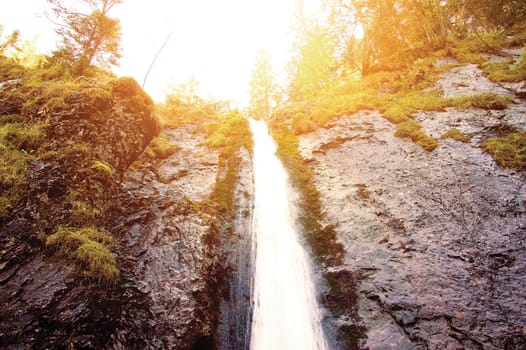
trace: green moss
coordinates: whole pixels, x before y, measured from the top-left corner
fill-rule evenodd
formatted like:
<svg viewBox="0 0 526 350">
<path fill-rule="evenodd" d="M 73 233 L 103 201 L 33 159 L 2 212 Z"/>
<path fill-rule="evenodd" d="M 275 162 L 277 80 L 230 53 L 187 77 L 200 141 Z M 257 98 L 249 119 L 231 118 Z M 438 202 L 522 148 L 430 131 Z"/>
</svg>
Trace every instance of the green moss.
<svg viewBox="0 0 526 350">
<path fill-rule="evenodd" d="M 481 66 L 484 72 L 488 77 L 490 79 L 497 82 L 520 82 L 526 80 L 526 50 L 521 56 L 518 62 L 514 62 L 513 60 L 509 60 L 505 62 L 490 63 L 486 63 Z"/>
<path fill-rule="evenodd" d="M 115 258 L 109 248 L 115 244 L 115 240 L 108 232 L 92 227 L 74 228 L 62 226 L 54 233 L 48 236 L 45 241 L 46 248 L 57 253 L 58 255 L 74 262 L 82 269 L 85 276 L 104 284 L 113 284 L 119 275 L 119 272 Z"/>
<path fill-rule="evenodd" d="M 228 218 L 233 218 L 236 208 L 236 204 L 234 201 L 234 192 L 239 176 L 240 168 L 239 149 L 244 148 L 251 153 L 253 145 L 249 124 L 247 118 L 238 111 L 234 110 L 222 116 L 219 122 L 209 125 L 209 136 L 207 140 L 207 145 L 211 148 L 219 151 L 219 166 L 214 189 L 211 200 L 217 208 L 221 214 Z M 224 135 L 224 142 L 216 143 L 212 141 L 219 135 Z"/>
<path fill-rule="evenodd" d="M 147 150 L 145 150 L 150 157 L 157 159 L 164 159 L 174 154 L 179 150 L 179 146 L 171 143 L 170 142 L 165 135 L 161 135 L 154 138 L 149 145 Z"/>
<path fill-rule="evenodd" d="M 11 205 L 11 201 L 10 199 L 6 197 L 0 196 L 0 222 L 4 219 L 8 217 L 10 213 Z"/>
<path fill-rule="evenodd" d="M 301 196 L 301 200 L 300 205 L 301 209 L 300 218 L 305 234 L 316 257 L 320 262 L 334 264 L 340 264 L 343 254 L 343 247 L 336 240 L 334 228 L 331 226 L 323 227 L 321 223 L 323 219 L 323 211 L 321 207 L 320 196 L 319 192 L 314 184 L 314 176 L 312 171 L 300 155 L 298 148 L 299 141 L 297 136 L 287 133 L 280 125 L 272 124 L 272 134 L 278 146 L 278 153 L 284 165 L 289 173 L 292 184 L 299 192 Z"/>
<path fill-rule="evenodd" d="M 69 220 L 69 225 L 76 227 L 80 227 L 84 226 L 95 225 L 96 223 L 96 215 L 100 212 L 96 209 L 92 209 L 90 205 L 82 201 L 76 200 L 71 201 L 71 206 Z"/>
<path fill-rule="evenodd" d="M 402 138 L 409 138 L 418 145 L 419 145 L 428 151 L 432 151 L 438 146 L 438 142 L 433 138 L 426 134 L 421 130 L 422 126 L 416 122 L 412 121 L 409 121 L 398 124 L 395 136 Z"/>
<path fill-rule="evenodd" d="M 483 142 L 481 146 L 483 150 L 493 155 L 494 158 L 499 165 L 506 168 L 513 168 L 526 169 L 526 132 L 515 132 L 517 133 L 512 133 L 504 137 L 494 138 L 489 139 Z"/>
<path fill-rule="evenodd" d="M 471 141 L 471 137 L 464 134 L 458 129 L 454 128 L 452 128 L 442 135 L 441 138 L 442 139 L 452 138 L 453 139 L 461 142 L 468 143 Z"/>
<path fill-rule="evenodd" d="M 207 145 L 211 148 L 217 148 L 225 146 L 227 143 L 227 139 L 225 135 L 222 132 L 218 131 L 219 132 L 214 132 L 207 140 Z"/>
<path fill-rule="evenodd" d="M 467 95 L 456 97 L 451 98 L 447 99 L 449 106 L 456 107 L 462 109 L 466 109 L 477 108 L 489 110 L 501 110 L 506 108 L 509 104 L 513 103 L 513 99 L 509 97 L 491 93 L 486 94 Z"/>
<path fill-rule="evenodd" d="M 91 169 L 93 169 L 103 174 L 107 177 L 112 178 L 113 176 L 113 171 L 109 165 L 101 161 L 96 160 L 92 162 Z"/>
</svg>

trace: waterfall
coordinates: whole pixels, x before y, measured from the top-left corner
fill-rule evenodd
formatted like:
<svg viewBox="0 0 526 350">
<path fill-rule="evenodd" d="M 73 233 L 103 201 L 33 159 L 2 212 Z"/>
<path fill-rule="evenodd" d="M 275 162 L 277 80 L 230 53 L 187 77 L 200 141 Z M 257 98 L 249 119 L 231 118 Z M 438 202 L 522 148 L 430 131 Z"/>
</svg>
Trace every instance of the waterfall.
<svg viewBox="0 0 526 350">
<path fill-rule="evenodd" d="M 312 270 L 308 256 L 301 245 L 295 223 L 295 215 L 286 172 L 276 155 L 276 146 L 263 121 L 249 120 L 254 140 L 254 153 L 253 157 L 255 190 L 255 202 L 253 227 L 255 239 L 255 251 L 253 303 L 253 312 L 250 347 L 252 350 L 309 349 L 328 349 L 322 328 L 320 311 L 317 303 Z"/>
</svg>

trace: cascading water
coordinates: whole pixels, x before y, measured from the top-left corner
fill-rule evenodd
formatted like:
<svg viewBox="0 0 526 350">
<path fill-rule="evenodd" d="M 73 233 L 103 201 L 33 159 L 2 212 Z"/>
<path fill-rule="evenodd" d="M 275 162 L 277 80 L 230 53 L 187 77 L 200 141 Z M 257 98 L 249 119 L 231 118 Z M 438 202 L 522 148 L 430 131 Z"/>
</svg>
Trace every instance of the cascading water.
<svg viewBox="0 0 526 350">
<path fill-rule="evenodd" d="M 276 155 L 276 146 L 263 121 L 249 120 L 254 140 L 254 153 L 253 158 L 255 185 L 255 203 L 253 228 L 255 237 L 255 268 L 253 298 L 254 299 L 250 349 L 261 350 L 299 349 L 303 350 L 328 348 L 321 325 L 321 317 L 314 286 L 312 269 L 307 255 L 300 243 L 295 224 L 294 214 L 286 172 Z"/>
</svg>

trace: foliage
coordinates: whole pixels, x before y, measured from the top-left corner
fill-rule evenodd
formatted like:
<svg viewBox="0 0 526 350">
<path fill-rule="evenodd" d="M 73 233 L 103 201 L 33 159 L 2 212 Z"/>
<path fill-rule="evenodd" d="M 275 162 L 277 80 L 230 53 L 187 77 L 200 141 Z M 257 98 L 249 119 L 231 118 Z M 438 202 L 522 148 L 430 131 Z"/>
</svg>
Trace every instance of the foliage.
<svg viewBox="0 0 526 350">
<path fill-rule="evenodd" d="M 115 240 L 108 232 L 93 227 L 71 228 L 73 227 L 60 226 L 56 232 L 48 236 L 45 241 L 46 248 L 76 263 L 82 270 L 84 275 L 89 278 L 104 284 L 111 284 L 115 282 L 119 275 L 116 260 L 109 248 L 115 244 Z"/>
<path fill-rule="evenodd" d="M 93 169 L 101 173 L 105 176 L 109 178 L 112 178 L 113 176 L 113 171 L 109 165 L 101 161 L 97 160 L 96 160 L 92 162 L 91 169 Z"/>
<path fill-rule="evenodd" d="M 483 150 L 493 155 L 498 164 L 506 168 L 513 168 L 526 169 L 526 132 L 517 132 L 515 133 L 511 133 L 504 137 L 492 138 L 483 142 L 481 146 Z"/>
<path fill-rule="evenodd" d="M 171 143 L 170 142 L 165 135 L 161 134 L 153 139 L 150 143 L 146 150 L 144 151 L 150 158 L 155 159 L 163 159 L 167 158 L 179 150 L 179 146 Z"/>
<path fill-rule="evenodd" d="M 501 110 L 506 108 L 514 100 L 509 97 L 496 94 L 492 93 L 485 93 L 487 94 L 468 95 L 451 98 L 447 100 L 449 106 L 453 106 L 462 109 L 466 109 L 477 108 L 489 110 Z"/>
<path fill-rule="evenodd" d="M 303 99 L 310 99 L 331 87 L 336 75 L 335 41 L 331 33 L 328 28 L 317 23 L 310 23 L 304 22 L 296 44 L 296 55 L 293 59 L 288 72 L 289 80 L 288 94 L 290 99 L 294 101 L 299 101 Z"/>
<path fill-rule="evenodd" d="M 486 75 L 492 80 L 498 82 L 520 82 L 526 80 L 526 51 L 525 51 L 518 62 L 509 61 L 494 63 L 489 63 L 487 62 L 482 65 L 482 67 Z"/>
<path fill-rule="evenodd" d="M 97 64 L 105 68 L 116 64 L 119 57 L 120 26 L 119 21 L 108 16 L 113 6 L 122 2 L 122 0 L 81 0 L 76 3 L 70 1 L 66 2 L 62 0 L 47 0 L 50 5 L 53 16 L 52 21 L 57 27 L 56 31 L 62 41 L 62 50 L 68 54 L 65 58 L 73 60 L 75 75 L 84 75 L 92 64 Z"/>
<path fill-rule="evenodd" d="M 167 95 L 164 103 L 157 106 L 157 110 L 160 115 L 165 128 L 175 128 L 183 124 L 192 124 L 200 127 L 215 122 L 219 116 L 225 113 L 229 110 L 229 103 L 227 102 L 210 99 L 205 99 L 192 94 L 193 92 L 188 92 L 190 95 L 181 94 L 181 91 L 177 92 L 173 91 Z"/>
<path fill-rule="evenodd" d="M 249 84 L 250 88 L 250 113 L 253 118 L 258 119 L 268 119 L 271 114 L 272 108 L 276 106 L 277 90 L 277 86 L 270 62 L 270 55 L 265 51 L 260 51 L 256 59 Z"/>
<path fill-rule="evenodd" d="M 488 28 L 509 28 L 518 23 L 523 23 L 526 19 L 526 10 L 523 1 L 519 0 L 450 0 L 446 3 L 448 11 L 451 15 L 454 22 L 460 32 L 468 31 L 466 26 L 470 24 L 477 26 Z"/>
<path fill-rule="evenodd" d="M 453 139 L 461 142 L 468 143 L 471 141 L 471 137 L 464 134 L 458 129 L 456 128 L 452 128 L 442 135 L 441 138 L 442 139 L 452 138 Z"/>
<path fill-rule="evenodd" d="M 2 207 L 0 214 L 0 220 L 8 216 L 10 208 L 22 197 L 28 182 L 28 171 L 30 162 L 35 158 L 34 154 L 41 140 L 42 132 L 40 125 L 29 126 L 19 123 L 6 123 L 0 126 L 0 200 Z"/>
<path fill-rule="evenodd" d="M 216 123 L 209 125 L 207 144 L 209 147 L 219 152 L 219 167 L 216 180 L 215 188 L 211 197 L 211 201 L 217 208 L 220 213 L 226 217 L 233 217 L 236 207 L 234 200 L 234 191 L 238 180 L 240 169 L 239 149 L 244 148 L 252 154 L 253 147 L 253 143 L 249 125 L 247 118 L 236 109 L 227 113 Z"/>
<path fill-rule="evenodd" d="M 414 121 L 406 121 L 398 124 L 395 136 L 402 138 L 409 138 L 418 145 L 419 145 L 428 151 L 432 151 L 438 146 L 438 142 L 433 138 L 426 134 L 421 130 L 422 126 Z"/>
<path fill-rule="evenodd" d="M 0 24 L 0 58 L 5 55 L 8 50 L 17 48 L 17 44 L 19 40 L 20 34 L 21 33 L 17 30 L 13 31 L 13 32 L 5 37 L 4 36 L 4 29 L 3 25 Z"/>
</svg>

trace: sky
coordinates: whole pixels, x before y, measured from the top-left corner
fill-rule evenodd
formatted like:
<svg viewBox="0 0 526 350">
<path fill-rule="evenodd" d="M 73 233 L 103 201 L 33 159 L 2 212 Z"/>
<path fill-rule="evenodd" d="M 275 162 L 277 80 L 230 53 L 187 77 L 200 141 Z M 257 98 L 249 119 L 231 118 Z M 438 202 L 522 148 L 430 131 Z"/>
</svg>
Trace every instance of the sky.
<svg viewBox="0 0 526 350">
<path fill-rule="evenodd" d="M 122 31 L 122 56 L 119 67 L 113 69 L 119 76 L 132 76 L 141 84 L 154 57 L 168 35 L 172 34 L 166 46 L 161 53 L 147 78 L 145 89 L 156 101 L 163 101 L 166 93 L 172 86 L 183 83 L 194 77 L 199 81 L 199 92 L 201 96 L 231 101 L 234 106 L 245 107 L 249 102 L 248 83 L 257 53 L 262 49 L 270 53 L 274 70 L 279 76 L 290 57 L 292 41 L 292 24 L 297 0 L 125 0 L 122 4 L 116 6 L 109 15 L 120 19 Z M 8 32 L 19 28 L 24 38 L 36 38 L 39 51 L 48 53 L 55 47 L 57 40 L 52 27 L 43 14 L 46 0 L 0 0 L 0 21 Z M 321 0 L 303 0 L 307 12 L 317 12 Z"/>
</svg>

